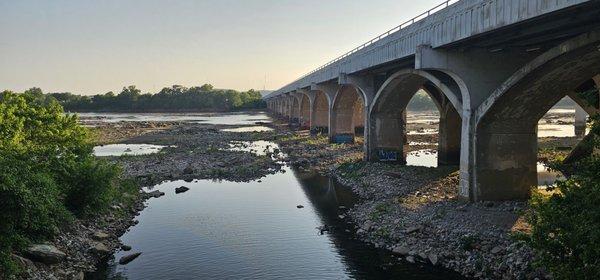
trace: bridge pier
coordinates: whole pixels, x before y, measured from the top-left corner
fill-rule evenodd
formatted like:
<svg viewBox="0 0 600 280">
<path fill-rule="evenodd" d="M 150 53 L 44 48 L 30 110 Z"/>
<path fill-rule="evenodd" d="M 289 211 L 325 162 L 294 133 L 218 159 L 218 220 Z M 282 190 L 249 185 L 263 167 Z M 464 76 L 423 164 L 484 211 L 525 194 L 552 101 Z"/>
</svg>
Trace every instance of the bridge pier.
<svg viewBox="0 0 600 280">
<path fill-rule="evenodd" d="M 462 121 L 460 116 L 452 104 L 448 102 L 444 102 L 440 107 L 439 133 L 438 148 L 438 166 L 449 165 L 460 165 L 461 138 L 461 129 Z"/>
<path fill-rule="evenodd" d="M 310 128 L 311 134 L 327 134 L 329 131 L 329 111 L 330 103 L 326 93 L 322 91 L 318 90 L 313 90 L 313 101 L 311 105 L 311 126 Z"/>
<path fill-rule="evenodd" d="M 406 110 L 397 111 L 390 111 L 371 113 L 369 120 L 369 129 L 370 133 L 368 136 L 369 147 L 366 157 L 371 161 L 375 161 L 392 162 L 402 164 L 406 164 L 406 154 L 404 150 L 404 145 L 406 142 Z"/>
<path fill-rule="evenodd" d="M 356 76 L 340 73 L 338 80 L 339 88 L 334 97 L 330 109 L 330 117 L 329 134 L 330 142 L 335 143 L 354 143 L 356 133 L 364 135 L 364 142 L 363 149 L 366 155 L 368 139 L 368 114 L 370 103 L 374 97 L 376 89 L 374 83 L 374 76 Z"/>
</svg>

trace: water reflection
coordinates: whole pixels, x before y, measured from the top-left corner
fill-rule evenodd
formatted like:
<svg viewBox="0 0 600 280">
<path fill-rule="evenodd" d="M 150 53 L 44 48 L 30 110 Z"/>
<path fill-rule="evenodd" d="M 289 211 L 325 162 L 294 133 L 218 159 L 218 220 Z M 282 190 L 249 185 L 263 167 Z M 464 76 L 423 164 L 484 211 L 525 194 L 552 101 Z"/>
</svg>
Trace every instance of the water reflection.
<svg viewBox="0 0 600 280">
<path fill-rule="evenodd" d="M 111 156 L 134 155 L 142 155 L 156 153 L 158 152 L 166 146 L 146 144 L 111 144 L 107 145 L 97 146 L 93 148 L 93 152 L 95 156 Z"/>
<path fill-rule="evenodd" d="M 538 161 L 537 166 L 538 182 L 538 186 L 550 186 L 554 185 L 557 180 L 560 180 L 565 179 L 564 175 L 560 172 L 549 169 L 544 163 Z"/>
<path fill-rule="evenodd" d="M 437 154 L 437 150 L 426 149 L 418 150 L 407 153 L 406 158 L 407 165 L 412 166 L 434 167 L 438 166 Z"/>
<path fill-rule="evenodd" d="M 248 127 L 240 127 L 234 128 L 222 129 L 222 131 L 227 132 L 258 132 L 273 131 L 273 129 L 269 127 L 263 126 L 250 126 Z"/>
<path fill-rule="evenodd" d="M 261 112 L 251 113 L 253 112 L 247 112 L 243 113 L 76 113 L 80 118 L 82 123 L 87 124 L 97 122 L 115 123 L 123 121 L 136 122 L 157 122 L 164 121 L 195 122 L 199 122 L 217 125 L 251 125 L 257 122 L 261 122 L 265 123 L 270 122 L 270 119 L 265 113 Z"/>
<path fill-rule="evenodd" d="M 134 249 L 128 253 L 143 252 L 141 256 L 130 264 L 123 266 L 111 262 L 95 273 L 88 274 L 86 279 L 115 279 L 119 277 L 130 279 L 391 279 L 461 279 L 456 274 L 438 269 L 399 262 L 389 252 L 376 249 L 355 239 L 350 231 L 351 226 L 338 217 L 345 212 L 340 206 L 349 208 L 357 201 L 350 190 L 336 184 L 327 177 L 295 172 L 287 168 L 289 172 L 268 176 L 260 182 L 239 183 L 223 181 L 197 180 L 192 182 L 176 181 L 161 183 L 154 188 L 167 193 L 164 197 L 149 200 L 148 206 L 138 218 L 139 223 L 120 239 Z M 182 194 L 175 194 L 174 187 L 187 186 L 191 190 Z M 321 236 L 317 228 L 326 224 L 333 229 Z M 116 259 L 124 256 L 125 252 L 117 252 Z M 297 204 L 304 205 L 302 209 L 295 208 Z"/>
</svg>

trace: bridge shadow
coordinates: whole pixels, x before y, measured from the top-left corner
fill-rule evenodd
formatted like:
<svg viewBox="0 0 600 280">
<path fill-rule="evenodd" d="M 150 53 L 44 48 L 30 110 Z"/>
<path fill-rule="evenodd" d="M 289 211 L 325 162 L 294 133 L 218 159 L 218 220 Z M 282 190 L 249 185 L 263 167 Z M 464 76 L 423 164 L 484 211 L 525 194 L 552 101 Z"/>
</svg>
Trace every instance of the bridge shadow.
<svg viewBox="0 0 600 280">
<path fill-rule="evenodd" d="M 335 247 L 353 278 L 358 279 L 451 279 L 464 279 L 459 275 L 441 268 L 416 264 L 410 264 L 400 261 L 389 251 L 382 249 L 378 249 L 369 244 L 363 242 L 356 239 L 354 225 L 347 222 L 346 211 L 361 200 L 351 189 L 340 184 L 333 179 L 329 177 L 300 172 L 295 170 L 294 173 L 298 180 L 302 189 L 311 203 L 323 225 L 327 225 L 331 230 L 326 234 L 331 243 Z M 379 264 L 390 264 L 385 266 Z"/>
</svg>

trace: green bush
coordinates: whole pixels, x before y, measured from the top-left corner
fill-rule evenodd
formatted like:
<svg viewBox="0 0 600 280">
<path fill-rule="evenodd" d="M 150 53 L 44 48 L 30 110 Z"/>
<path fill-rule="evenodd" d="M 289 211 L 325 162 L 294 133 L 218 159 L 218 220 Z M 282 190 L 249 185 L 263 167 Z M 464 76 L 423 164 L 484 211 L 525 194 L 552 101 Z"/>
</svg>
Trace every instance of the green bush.
<svg viewBox="0 0 600 280">
<path fill-rule="evenodd" d="M 39 93 L 17 94 L 6 91 L 0 94 L 0 221 L 0 279 L 8 278 L 18 272 L 18 268 L 12 259 L 11 254 L 19 251 L 30 242 L 39 242 L 50 239 L 58 232 L 58 228 L 71 220 L 73 216 L 84 216 L 96 213 L 100 213 L 116 200 L 117 194 L 123 190 L 133 192 L 132 184 L 128 183 L 121 190 L 119 178 L 120 171 L 117 166 L 93 157 L 88 130 L 79 125 L 75 116 L 65 115 L 61 106 L 54 102 L 40 102 Z"/>
<path fill-rule="evenodd" d="M 78 216 L 87 216 L 91 214 L 98 213 L 108 208 L 115 199 L 118 189 L 119 179 L 120 170 L 116 165 L 91 157 L 87 157 L 83 160 L 79 161 L 72 161 L 67 164 L 64 164 L 61 171 L 56 173 L 59 177 L 56 179 L 60 184 L 63 189 L 64 197 L 64 203 L 68 210 Z"/>
<path fill-rule="evenodd" d="M 532 232 L 528 239 L 529 244 L 537 251 L 540 257 L 539 264 L 549 270 L 556 279 L 598 279 L 600 273 L 600 156 L 592 154 L 576 163 L 575 173 L 567 180 L 557 182 L 556 191 L 551 195 L 540 193 L 535 193 L 530 201 L 531 209 L 528 215 L 528 220 L 532 227 Z M 596 149 L 600 146 L 597 139 L 600 131 L 600 127 L 597 118 L 591 132 L 596 135 L 594 145 Z"/>
</svg>

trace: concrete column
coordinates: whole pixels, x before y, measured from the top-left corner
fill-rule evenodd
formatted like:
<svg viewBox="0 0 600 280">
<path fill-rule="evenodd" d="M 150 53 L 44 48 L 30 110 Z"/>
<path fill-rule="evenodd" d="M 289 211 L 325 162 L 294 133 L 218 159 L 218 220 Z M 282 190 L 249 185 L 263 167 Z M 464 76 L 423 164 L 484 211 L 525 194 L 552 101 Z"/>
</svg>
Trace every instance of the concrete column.
<svg viewBox="0 0 600 280">
<path fill-rule="evenodd" d="M 315 105 L 315 127 L 318 133 L 327 133 L 330 140 L 333 123 L 333 112 L 332 108 L 334 99 L 337 92 L 340 90 L 341 86 L 337 83 L 329 83 L 317 84 L 313 83 L 310 90 L 316 92 L 314 107 Z"/>
<path fill-rule="evenodd" d="M 377 113 L 370 116 L 369 121 L 369 137 L 368 135 L 369 143 L 367 157 L 368 161 L 386 161 L 404 164 L 406 163 L 406 155 L 403 148 L 406 141 L 406 112 L 405 110 L 401 112 L 391 113 Z"/>
<path fill-rule="evenodd" d="M 311 127 L 310 129 L 312 134 L 328 133 L 329 111 L 329 103 L 326 94 L 320 91 L 316 91 L 312 100 L 311 107 Z"/>
<path fill-rule="evenodd" d="M 355 135 L 364 135 L 365 119 L 365 109 L 362 101 L 359 99 L 355 104 L 354 109 L 353 107 L 353 111 L 352 127 L 353 125 Z"/>
<path fill-rule="evenodd" d="M 438 165 L 460 165 L 461 134 L 461 119 L 458 113 L 450 103 L 444 103 L 440 112 L 439 132 L 438 151 Z"/>
<path fill-rule="evenodd" d="M 362 101 L 362 108 L 363 116 L 362 120 L 364 124 L 363 135 L 364 135 L 363 154 L 365 159 L 368 159 L 369 135 L 369 112 L 370 106 L 376 94 L 375 77 L 370 75 L 361 76 L 349 75 L 342 73 L 339 74 L 338 83 L 341 86 L 348 86 L 352 88 L 356 91 L 358 99 Z M 330 116 L 335 118 L 336 122 L 330 121 L 330 139 L 341 131 L 339 127 L 340 124 L 344 124 L 348 121 L 338 122 L 342 119 L 339 114 L 348 114 L 345 112 L 335 112 L 336 108 L 332 107 Z M 355 126 L 351 124 L 353 119 L 350 115 L 350 129 L 352 130 L 350 135 L 353 139 L 355 132 Z M 349 109 L 354 112 L 353 104 Z M 337 106 L 335 103 L 333 106 Z"/>
<path fill-rule="evenodd" d="M 529 198 L 532 186 L 537 186 L 537 170 L 536 166 L 537 158 L 537 134 L 535 130 L 531 133 L 503 132 L 494 131 L 494 133 L 480 133 L 476 135 L 476 167 L 474 170 L 477 179 L 475 189 L 474 198 L 479 201 L 525 199 Z"/>
<path fill-rule="evenodd" d="M 506 186 L 507 180 L 519 181 L 524 184 L 537 183 L 537 179 L 533 180 L 536 168 L 535 156 L 523 162 L 511 162 L 516 167 L 515 173 L 503 172 L 504 168 L 500 166 L 496 170 L 507 178 L 500 178 L 494 175 L 493 155 L 485 150 L 494 148 L 488 146 L 490 141 L 500 141 L 509 142 L 508 137 L 512 134 L 496 135 L 500 138 L 490 139 L 491 135 L 477 136 L 477 119 L 475 115 L 478 109 L 495 90 L 518 70 L 540 54 L 523 50 L 504 50 L 493 53 L 486 49 L 480 49 L 474 48 L 467 51 L 459 51 L 435 50 L 428 46 L 418 46 L 416 54 L 415 69 L 434 69 L 442 71 L 456 80 L 463 96 L 462 122 L 460 158 L 460 175 L 459 196 L 465 200 L 477 201 L 487 199 L 479 195 L 489 190 L 497 190 L 504 186 L 502 195 L 506 197 L 523 198 L 522 188 L 528 188 L 533 185 L 519 185 L 516 190 L 512 189 L 517 185 Z M 530 149 L 530 146 L 519 147 L 511 150 L 508 145 L 497 147 L 504 152 L 503 156 L 507 159 L 504 164 L 508 164 L 508 160 L 519 160 L 520 149 Z M 479 149 L 482 148 L 488 157 L 490 162 L 481 164 L 477 160 L 481 155 Z M 532 174 L 522 177 L 518 170 L 525 170 L 523 164 L 527 165 L 527 172 L 534 170 Z M 525 144 L 514 139 L 514 145 L 520 145 Z M 529 138 L 533 138 L 537 141 L 536 134 L 529 134 Z M 513 135 L 520 139 L 518 135 Z"/>
</svg>

